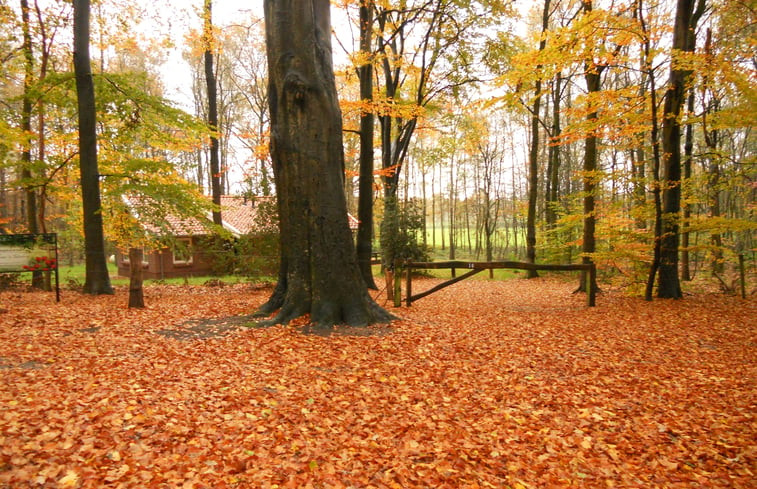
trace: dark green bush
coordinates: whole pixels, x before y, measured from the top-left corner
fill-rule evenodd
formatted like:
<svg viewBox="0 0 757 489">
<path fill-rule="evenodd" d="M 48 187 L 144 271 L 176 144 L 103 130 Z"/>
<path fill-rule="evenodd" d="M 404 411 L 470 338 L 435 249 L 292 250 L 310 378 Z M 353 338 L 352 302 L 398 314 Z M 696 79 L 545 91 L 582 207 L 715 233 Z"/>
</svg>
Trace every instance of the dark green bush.
<svg viewBox="0 0 757 489">
<path fill-rule="evenodd" d="M 217 236 L 210 238 L 206 245 L 212 264 L 212 272 L 216 275 L 239 275 L 257 280 L 262 277 L 276 277 L 279 265 L 279 241 L 278 220 L 275 201 L 258 203 L 255 219 L 255 229 L 250 233 L 236 238 L 226 239 Z"/>
<path fill-rule="evenodd" d="M 381 244 L 382 252 L 386 264 L 391 264 L 396 260 L 429 261 L 430 248 L 422 243 L 422 236 L 424 225 L 424 217 L 421 206 L 412 199 L 403 206 L 391 205 L 386 206 L 387 213 L 381 227 Z"/>
</svg>

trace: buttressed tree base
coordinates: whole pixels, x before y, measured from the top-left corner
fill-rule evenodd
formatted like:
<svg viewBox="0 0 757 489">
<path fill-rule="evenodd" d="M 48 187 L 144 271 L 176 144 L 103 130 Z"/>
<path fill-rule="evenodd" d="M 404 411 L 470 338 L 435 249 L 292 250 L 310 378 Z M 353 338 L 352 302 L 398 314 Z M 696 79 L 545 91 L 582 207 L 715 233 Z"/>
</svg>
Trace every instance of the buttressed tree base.
<svg viewBox="0 0 757 489">
<path fill-rule="evenodd" d="M 330 4 L 328 0 L 294 1 L 265 1 L 266 41 L 269 66 L 269 98 L 272 130 L 271 147 L 279 210 L 281 241 L 281 265 L 278 284 L 269 301 L 260 308 L 258 315 L 277 313 L 268 323 L 287 323 L 294 318 L 310 313 L 310 323 L 319 330 L 338 324 L 361 326 L 391 320 L 393 316 L 372 301 L 360 272 L 348 224 L 346 202 L 343 191 L 344 167 L 341 114 L 338 103 L 331 50 Z"/>
</svg>

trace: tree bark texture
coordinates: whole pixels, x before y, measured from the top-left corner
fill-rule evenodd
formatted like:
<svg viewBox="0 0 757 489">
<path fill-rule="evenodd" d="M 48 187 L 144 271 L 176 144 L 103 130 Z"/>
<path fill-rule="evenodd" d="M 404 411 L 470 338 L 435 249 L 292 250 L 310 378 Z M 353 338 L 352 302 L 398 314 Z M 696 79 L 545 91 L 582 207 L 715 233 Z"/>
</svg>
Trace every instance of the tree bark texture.
<svg viewBox="0 0 757 489">
<path fill-rule="evenodd" d="M 654 235 L 653 254 L 645 290 L 645 300 L 651 301 L 653 297 L 655 279 L 660 263 L 660 248 L 662 228 L 662 204 L 660 178 L 661 159 L 660 148 L 658 107 L 656 75 L 653 66 L 653 60 L 651 40 L 647 33 L 646 22 L 644 18 L 643 0 L 638 0 L 637 8 L 638 18 L 644 35 L 642 45 L 642 72 L 648 78 L 649 90 L 651 124 L 649 136 L 652 148 L 652 163 L 651 168 L 653 181 L 652 194 L 655 215 L 653 231 Z M 642 151 L 639 160 L 646 161 Z"/>
<path fill-rule="evenodd" d="M 26 217 L 28 232 L 34 234 L 39 232 L 38 219 L 37 196 L 32 183 L 33 176 L 32 172 L 31 133 L 31 120 L 33 105 L 31 90 L 34 80 L 33 68 L 34 64 L 34 57 L 30 25 L 29 6 L 27 0 L 20 0 L 22 19 L 24 65 L 25 69 L 24 84 L 24 92 L 22 101 L 21 122 L 21 129 L 23 133 L 23 143 L 21 155 L 21 176 L 25 189 L 24 193 L 26 198 Z M 44 288 L 44 278 L 42 272 L 35 270 L 32 274 L 32 286 L 36 288 Z"/>
<path fill-rule="evenodd" d="M 561 132 L 561 119 L 560 117 L 562 82 L 561 72 L 555 76 L 553 83 L 552 96 L 552 127 L 550 137 L 550 144 L 548 150 L 548 168 L 546 176 L 545 215 L 546 224 L 548 229 L 554 229 L 556 226 L 558 215 L 557 211 L 558 201 L 560 194 L 559 190 L 560 158 L 560 147 L 559 143 Z"/>
<path fill-rule="evenodd" d="M 534 89 L 535 94 L 531 114 L 531 142 L 529 154 L 528 183 L 528 202 L 526 236 L 526 258 L 528 263 L 536 263 L 536 220 L 538 189 L 538 164 L 539 142 L 539 122 L 542 91 L 542 78 L 537 78 Z M 542 20 L 542 34 L 548 29 L 550 0 L 544 0 Z M 535 278 L 539 275 L 536 270 L 527 270 L 527 278 Z M 546 46 L 546 38 L 542 37 L 539 44 L 539 51 L 543 51 Z M 541 71 L 541 64 L 536 68 Z"/>
<path fill-rule="evenodd" d="M 719 153 L 720 135 L 718 128 L 710 127 L 709 118 L 712 113 L 717 113 L 719 109 L 719 100 L 717 95 L 707 88 L 708 80 L 704 78 L 702 90 L 702 101 L 705 106 L 702 116 L 702 127 L 705 143 L 708 149 L 709 171 L 708 183 L 709 197 L 709 216 L 716 219 L 721 217 L 720 193 L 720 184 L 721 170 Z M 723 241 L 721 233 L 714 230 L 711 234 L 712 256 L 712 274 L 716 276 L 724 272 Z M 712 32 L 709 27 L 706 32 L 705 49 L 705 55 L 710 58 L 712 51 Z M 687 158 L 684 164 L 685 170 L 687 164 L 690 177 L 690 162 Z M 707 92 L 711 92 L 711 99 L 707 100 Z M 687 128 L 687 135 L 690 124 Z M 687 176 L 685 171 L 683 176 Z"/>
<path fill-rule="evenodd" d="M 372 255 L 373 226 L 374 168 L 374 115 L 371 109 L 364 107 L 361 114 L 360 127 L 360 144 L 358 198 L 358 227 L 356 241 L 357 256 L 361 274 L 368 287 L 372 289 L 377 289 L 372 273 L 371 261 Z M 360 50 L 365 54 L 371 53 L 372 44 L 373 16 L 373 0 L 362 0 L 360 8 Z M 364 64 L 358 68 L 361 101 L 367 105 L 373 101 L 373 60 L 364 60 Z"/>
<path fill-rule="evenodd" d="M 536 263 L 536 211 L 538 192 L 538 164 L 539 130 L 539 115 L 541 95 L 541 80 L 537 80 L 535 84 L 535 91 L 536 93 L 532 108 L 531 121 L 531 138 L 529 154 L 528 179 L 528 202 L 526 232 L 526 261 L 530 263 Z M 536 270 L 527 270 L 527 278 L 535 278 L 539 275 Z"/>
<path fill-rule="evenodd" d="M 210 177 L 212 201 L 219 209 L 212 210 L 212 216 L 214 224 L 222 226 L 222 215 L 220 210 L 222 189 L 221 184 L 221 175 L 219 155 L 217 93 L 217 87 L 214 69 L 213 49 L 215 44 L 214 39 L 212 20 L 212 0 L 204 0 L 204 35 L 206 46 L 204 54 L 204 67 L 206 80 L 208 107 L 208 126 L 211 131 L 210 144 Z"/>
<path fill-rule="evenodd" d="M 260 308 L 259 313 L 279 312 L 269 323 L 285 323 L 309 312 L 311 325 L 322 330 L 336 324 L 363 325 L 391 320 L 392 316 L 372 301 L 360 272 L 348 224 L 346 202 L 343 191 L 344 173 L 341 114 L 338 103 L 332 62 L 329 0 L 265 0 L 264 5 L 269 76 L 269 99 L 272 131 L 271 148 L 280 218 L 281 258 L 280 282 L 269 301 Z"/>
<path fill-rule="evenodd" d="M 584 215 L 583 226 L 582 263 L 588 264 L 593 262 L 591 255 L 596 251 L 596 239 L 595 234 L 596 226 L 595 203 L 595 196 L 597 185 L 597 165 L 598 155 L 596 134 L 592 132 L 585 139 L 583 166 L 583 211 Z M 587 71 L 585 76 L 588 92 L 593 93 L 599 92 L 601 88 L 601 69 L 596 67 L 594 71 Z M 581 272 L 581 281 L 578 290 L 589 292 L 586 288 L 587 278 L 586 271 Z M 587 121 L 591 124 L 596 122 L 598 115 L 595 109 L 587 115 Z M 591 286 L 595 291 L 598 285 L 594 282 Z"/>
<path fill-rule="evenodd" d="M 83 223 L 85 246 L 85 277 L 84 292 L 92 294 L 113 294 L 108 272 L 104 244 L 104 238 L 98 170 L 94 86 L 90 63 L 89 44 L 89 28 L 90 0 L 75 0 L 73 4 L 74 10 L 74 50 L 73 54 L 78 108 L 80 174 L 81 183 L 83 210 Z"/>
<path fill-rule="evenodd" d="M 596 250 L 596 239 L 595 234 L 596 226 L 595 203 L 595 195 L 597 187 L 597 170 L 598 152 L 597 148 L 598 138 L 594 129 L 598 116 L 596 108 L 592 108 L 586 117 L 590 128 L 585 140 L 583 163 L 583 211 L 584 215 L 583 226 L 582 263 L 588 264 L 593 262 L 592 255 Z M 584 77 L 589 95 L 600 92 L 601 88 L 601 74 L 607 65 L 597 65 L 591 60 L 586 60 Z M 587 272 L 582 271 L 578 290 L 588 292 L 587 287 L 588 277 Z M 588 13 L 592 10 L 592 1 L 583 0 L 583 10 Z M 595 275 L 589 285 L 593 291 L 597 291 L 596 276 Z M 590 96 L 588 103 L 593 104 Z"/>
<path fill-rule="evenodd" d="M 679 117 L 685 98 L 686 83 L 691 71 L 676 65 L 674 61 L 671 66 L 668 90 L 665 95 L 661 142 L 662 142 L 662 173 L 661 177 L 662 195 L 662 225 L 660 241 L 660 259 L 658 275 L 658 298 L 682 298 L 682 293 L 678 269 L 679 259 L 681 196 L 681 125 Z M 673 57 L 677 52 L 694 50 L 695 35 L 694 30 L 698 19 L 704 11 L 704 0 L 700 0 L 696 15 L 694 9 L 695 0 L 678 0 L 674 26 L 673 45 Z"/>
<path fill-rule="evenodd" d="M 683 174 L 683 181 L 690 185 L 692 174 L 693 138 L 693 125 L 690 121 L 686 126 L 685 133 L 684 151 Z M 692 280 L 692 276 L 690 264 L 689 241 L 690 234 L 687 230 L 681 234 L 681 280 L 688 281 Z M 691 205 L 684 203 L 682 211 L 684 223 L 689 223 L 691 216 Z M 693 114 L 695 99 L 693 89 L 690 89 L 688 99 L 688 112 Z"/>
</svg>

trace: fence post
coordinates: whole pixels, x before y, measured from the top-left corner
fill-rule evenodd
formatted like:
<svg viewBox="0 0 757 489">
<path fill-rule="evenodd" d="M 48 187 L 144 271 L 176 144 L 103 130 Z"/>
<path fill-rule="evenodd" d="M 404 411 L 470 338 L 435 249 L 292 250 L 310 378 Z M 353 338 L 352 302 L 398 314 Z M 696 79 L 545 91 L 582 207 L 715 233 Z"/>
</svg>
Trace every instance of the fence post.
<svg viewBox="0 0 757 489">
<path fill-rule="evenodd" d="M 394 307 L 401 307 L 401 288 L 402 268 L 402 264 L 400 260 L 395 260 L 394 265 L 394 282 L 393 286 L 394 296 Z"/>
<path fill-rule="evenodd" d="M 406 271 L 407 275 L 406 280 L 406 306 L 409 307 L 411 306 L 412 284 L 412 269 L 409 265 L 409 259 L 406 263 Z"/>
</svg>

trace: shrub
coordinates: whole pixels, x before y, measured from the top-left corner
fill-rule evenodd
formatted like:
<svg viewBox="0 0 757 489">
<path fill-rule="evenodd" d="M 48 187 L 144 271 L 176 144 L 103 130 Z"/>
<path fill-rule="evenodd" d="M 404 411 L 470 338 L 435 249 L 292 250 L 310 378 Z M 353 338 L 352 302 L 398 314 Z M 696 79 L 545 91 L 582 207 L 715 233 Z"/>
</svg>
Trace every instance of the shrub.
<svg viewBox="0 0 757 489">
<path fill-rule="evenodd" d="M 425 217 L 419 204 L 411 199 L 405 206 L 393 205 L 387 206 L 388 213 L 384 218 L 381 229 L 381 246 L 384 257 L 385 263 L 390 264 L 396 260 L 429 261 L 430 248 L 422 243 L 421 239 L 423 231 Z"/>
<path fill-rule="evenodd" d="M 279 242 L 278 219 L 275 202 L 263 202 L 258 204 L 254 224 L 255 230 L 250 233 L 236 238 L 226 239 L 217 236 L 209 238 L 206 247 L 210 255 L 212 266 L 212 272 L 216 275 L 239 275 L 250 278 L 274 277 L 278 274 L 279 258 Z"/>
</svg>

